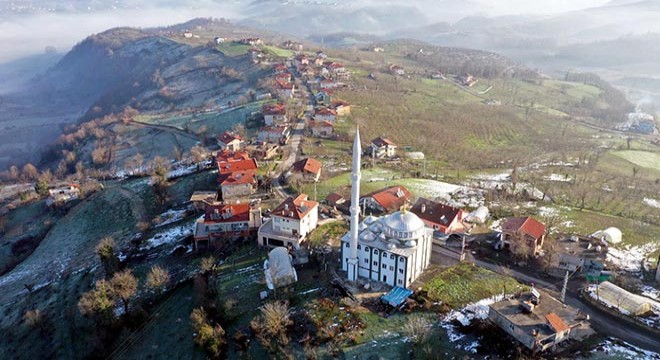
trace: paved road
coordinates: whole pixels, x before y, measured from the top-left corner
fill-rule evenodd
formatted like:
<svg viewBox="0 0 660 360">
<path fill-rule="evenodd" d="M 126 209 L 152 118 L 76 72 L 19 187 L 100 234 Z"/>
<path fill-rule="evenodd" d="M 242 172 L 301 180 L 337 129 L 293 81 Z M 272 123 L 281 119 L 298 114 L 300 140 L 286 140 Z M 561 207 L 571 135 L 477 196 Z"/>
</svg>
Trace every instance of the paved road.
<svg viewBox="0 0 660 360">
<path fill-rule="evenodd" d="M 578 289 L 569 287 L 565 300 L 566 304 L 579 309 L 584 313 L 589 315 L 592 328 L 602 334 L 620 339 L 644 349 L 660 353 L 660 339 L 656 338 L 653 334 L 647 333 L 636 327 L 628 325 L 615 317 L 592 307 L 582 302 L 578 294 Z M 548 281 L 525 274 L 513 269 L 508 269 L 507 272 L 517 279 L 527 283 L 533 282 L 536 286 L 543 289 L 558 298 L 563 281 L 558 279 L 558 283 L 549 283 Z M 501 266 L 474 259 L 476 265 L 489 269 L 496 272 L 502 272 Z"/>
</svg>

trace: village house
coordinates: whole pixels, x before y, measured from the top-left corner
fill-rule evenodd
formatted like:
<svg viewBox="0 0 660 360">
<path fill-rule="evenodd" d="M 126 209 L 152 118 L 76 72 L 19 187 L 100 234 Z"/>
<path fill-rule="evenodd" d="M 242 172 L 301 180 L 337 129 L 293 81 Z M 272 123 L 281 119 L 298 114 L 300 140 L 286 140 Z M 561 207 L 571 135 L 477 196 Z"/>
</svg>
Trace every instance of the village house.
<svg viewBox="0 0 660 360">
<path fill-rule="evenodd" d="M 347 199 L 342 196 L 342 195 L 335 193 L 331 193 L 326 196 L 325 201 L 328 206 L 334 207 L 341 211 L 347 211 L 348 209 Z"/>
<path fill-rule="evenodd" d="M 332 106 L 333 106 L 337 116 L 346 116 L 350 115 L 351 108 L 350 104 L 344 101 L 340 100 L 333 100 L 332 102 Z"/>
<path fill-rule="evenodd" d="M 410 211 L 414 213 L 426 224 L 426 226 L 436 231 L 446 234 L 463 233 L 466 229 L 462 221 L 465 215 L 463 210 L 447 205 L 429 200 L 424 198 L 418 198 Z"/>
<path fill-rule="evenodd" d="M 300 174 L 303 180 L 308 181 L 318 182 L 319 178 L 320 178 L 322 165 L 321 162 L 313 158 L 307 158 L 299 161 L 293 164 L 292 169 L 294 173 Z"/>
<path fill-rule="evenodd" d="M 310 121 L 309 124 L 312 134 L 312 136 L 317 137 L 326 138 L 332 136 L 334 131 L 334 126 L 332 122 L 326 121 Z"/>
<path fill-rule="evenodd" d="M 502 232 L 499 247 L 509 248 L 513 253 L 517 252 L 517 247 L 526 245 L 529 249 L 530 256 L 536 256 L 541 250 L 546 234 L 546 228 L 544 224 L 531 217 L 514 217 L 506 220 L 502 226 Z"/>
<path fill-rule="evenodd" d="M 319 121 L 327 121 L 333 123 L 336 119 L 337 112 L 333 109 L 332 109 L 324 107 L 315 110 L 314 119 L 314 120 Z"/>
<path fill-rule="evenodd" d="M 276 82 L 289 83 L 291 83 L 292 79 L 292 74 L 287 71 L 288 72 L 283 72 L 276 75 L 275 76 Z"/>
<path fill-rule="evenodd" d="M 285 74 L 289 72 L 289 71 L 285 64 L 281 63 L 277 63 L 279 64 L 274 65 L 273 70 L 273 74 L 277 75 L 281 74 Z"/>
<path fill-rule="evenodd" d="M 286 106 L 282 103 L 278 103 L 274 104 L 267 104 L 262 107 L 262 112 L 264 117 L 264 121 L 267 126 L 280 125 L 287 123 L 286 110 Z"/>
<path fill-rule="evenodd" d="M 522 294 L 521 298 L 515 298 L 497 302 L 489 306 L 488 319 L 507 333 L 524 346 L 536 353 L 555 348 L 558 344 L 570 338 L 572 330 L 583 324 L 578 319 L 579 311 L 573 307 L 563 304 L 545 293 L 541 293 L 533 288 L 531 292 Z"/>
<path fill-rule="evenodd" d="M 224 151 L 220 152 L 216 155 L 216 161 L 218 169 L 218 181 L 220 185 L 222 198 L 225 200 L 229 198 L 247 196 L 255 192 L 257 185 L 256 173 L 258 168 L 256 160 L 249 157 L 245 151 L 235 152 Z"/>
<path fill-rule="evenodd" d="M 193 34 L 191 32 L 187 31 L 183 33 L 183 37 L 188 39 L 193 38 Z"/>
<path fill-rule="evenodd" d="M 258 141 L 256 143 L 249 145 L 245 149 L 251 157 L 260 160 L 269 160 L 277 155 L 279 151 L 280 147 L 278 144 L 271 143 Z"/>
<path fill-rule="evenodd" d="M 400 66 L 393 64 L 391 66 L 390 64 L 389 70 L 392 75 L 397 75 L 401 76 L 405 75 L 405 73 L 404 69 Z"/>
<path fill-rule="evenodd" d="M 276 86 L 275 87 L 277 93 L 279 97 L 284 99 L 293 97 L 295 93 L 295 85 L 283 79 L 277 78 L 276 77 L 275 82 Z"/>
<path fill-rule="evenodd" d="M 283 42 L 281 46 L 283 48 L 289 49 L 294 51 L 298 51 L 299 52 L 304 50 L 304 46 L 303 44 L 299 42 L 295 42 L 290 40 L 286 40 L 288 41 Z"/>
<path fill-rule="evenodd" d="M 260 129 L 257 135 L 258 140 L 263 142 L 267 142 L 276 143 L 282 145 L 286 144 L 288 142 L 290 135 L 290 127 L 283 125 L 285 126 L 267 126 Z"/>
<path fill-rule="evenodd" d="M 194 239 L 195 249 L 210 248 L 217 248 L 225 241 L 232 241 L 241 238 L 246 238 L 256 233 L 258 228 L 262 225 L 262 218 L 261 209 L 257 204 L 252 205 L 248 203 L 216 203 L 206 204 L 204 217 L 197 220 L 194 232 Z"/>
<path fill-rule="evenodd" d="M 308 56 L 304 54 L 299 54 L 294 57 L 294 64 L 297 66 L 295 67 L 299 69 L 303 66 L 308 65 L 310 64 Z"/>
<path fill-rule="evenodd" d="M 215 37 L 214 40 L 217 45 L 219 45 L 225 42 L 227 40 L 223 37 Z"/>
<path fill-rule="evenodd" d="M 380 47 L 374 47 L 372 51 L 375 52 L 384 52 L 385 50 L 384 48 Z"/>
<path fill-rule="evenodd" d="M 216 202 L 218 198 L 218 191 L 194 191 L 189 200 L 193 206 L 196 211 L 205 211 L 207 204 L 210 204 Z"/>
<path fill-rule="evenodd" d="M 396 155 L 396 151 L 397 145 L 390 140 L 381 136 L 381 137 L 376 138 L 371 141 L 370 150 L 373 157 L 377 159 L 388 158 L 394 157 Z"/>
<path fill-rule="evenodd" d="M 317 227 L 318 219 L 318 202 L 308 200 L 307 194 L 301 194 L 295 198 L 289 197 L 271 212 L 271 219 L 266 221 L 259 229 L 258 234 L 258 245 L 262 246 L 273 247 L 281 246 L 290 247 L 297 250 L 304 241 L 307 235 Z"/>
<path fill-rule="evenodd" d="M 334 89 L 340 86 L 340 84 L 331 79 L 328 79 L 324 78 L 320 80 L 319 81 L 319 87 L 322 89 Z"/>
<path fill-rule="evenodd" d="M 245 170 L 243 171 L 235 171 L 228 174 L 220 175 L 219 181 L 223 200 L 225 201 L 232 198 L 245 197 L 255 193 L 258 186 L 257 173 L 255 170 Z"/>
<path fill-rule="evenodd" d="M 219 147 L 222 151 L 226 150 L 231 152 L 240 151 L 244 147 L 245 143 L 242 138 L 238 135 L 231 132 L 225 132 L 219 136 L 218 135 L 217 142 Z"/>
<path fill-rule="evenodd" d="M 326 92 L 322 91 L 319 91 L 315 96 L 315 101 L 316 105 L 323 106 L 330 106 L 332 102 L 331 96 Z"/>
<path fill-rule="evenodd" d="M 478 79 L 473 76 L 469 74 L 466 75 L 458 77 L 460 82 L 463 86 L 471 87 L 478 82 Z"/>
<path fill-rule="evenodd" d="M 81 191 L 79 186 L 74 184 L 68 184 L 70 185 L 53 188 L 48 190 L 49 195 L 45 202 L 47 206 L 60 206 L 80 198 Z"/>
<path fill-rule="evenodd" d="M 391 186 L 366 195 L 360 198 L 360 205 L 373 213 L 390 213 L 399 209 L 409 201 L 411 195 L 408 189 L 400 185 L 394 185 L 396 186 Z"/>
<path fill-rule="evenodd" d="M 256 46 L 262 45 L 264 44 L 262 39 L 258 38 L 247 38 L 239 40 L 239 43 L 247 45 Z"/>
</svg>

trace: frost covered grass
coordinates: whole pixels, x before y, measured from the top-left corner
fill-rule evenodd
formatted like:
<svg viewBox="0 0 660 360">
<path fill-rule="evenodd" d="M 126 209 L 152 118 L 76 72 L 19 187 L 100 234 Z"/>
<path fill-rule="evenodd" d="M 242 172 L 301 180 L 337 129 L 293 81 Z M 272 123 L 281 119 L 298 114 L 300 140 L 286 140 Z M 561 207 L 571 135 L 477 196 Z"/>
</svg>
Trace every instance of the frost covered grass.
<svg viewBox="0 0 660 360">
<path fill-rule="evenodd" d="M 483 320 L 487 319 L 489 310 L 489 305 L 504 300 L 508 296 L 501 294 L 479 300 L 473 303 L 468 304 L 462 308 L 457 310 L 453 310 L 444 317 L 440 323 L 440 325 L 447 333 L 449 341 L 453 343 L 458 342 L 466 337 L 466 335 L 459 332 L 457 326 L 453 324 L 457 322 L 464 326 L 468 326 L 476 319 Z M 479 341 L 474 341 L 474 340 L 467 343 L 468 344 L 459 345 L 464 351 L 475 354 L 479 345 Z"/>
<path fill-rule="evenodd" d="M 196 220 L 192 220 L 183 224 L 165 229 L 161 231 L 156 232 L 153 236 L 146 240 L 144 246 L 140 249 L 144 250 L 151 249 L 162 245 L 169 244 L 173 244 L 183 240 L 188 236 L 193 235 L 194 229 L 196 224 Z"/>
<path fill-rule="evenodd" d="M 181 220 L 184 218 L 188 210 L 189 209 L 183 209 L 177 210 L 171 209 L 161 214 L 157 217 L 161 221 L 154 227 L 162 227 Z"/>
</svg>

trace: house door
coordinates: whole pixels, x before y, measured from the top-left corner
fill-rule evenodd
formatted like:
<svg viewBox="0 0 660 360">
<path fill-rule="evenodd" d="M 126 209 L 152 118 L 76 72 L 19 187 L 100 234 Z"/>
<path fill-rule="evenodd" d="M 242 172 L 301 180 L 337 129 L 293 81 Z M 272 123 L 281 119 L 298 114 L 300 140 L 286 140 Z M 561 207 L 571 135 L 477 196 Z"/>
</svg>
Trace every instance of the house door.
<svg viewBox="0 0 660 360">
<path fill-rule="evenodd" d="M 383 282 L 385 282 L 386 284 L 387 280 L 387 275 L 383 275 L 382 283 Z"/>
</svg>

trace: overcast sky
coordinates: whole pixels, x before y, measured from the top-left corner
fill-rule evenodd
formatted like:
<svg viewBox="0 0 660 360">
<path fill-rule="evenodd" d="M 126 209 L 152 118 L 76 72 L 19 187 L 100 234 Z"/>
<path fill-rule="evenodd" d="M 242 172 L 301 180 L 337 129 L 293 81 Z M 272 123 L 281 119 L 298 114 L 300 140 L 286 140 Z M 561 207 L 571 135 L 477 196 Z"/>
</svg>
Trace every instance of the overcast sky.
<svg viewBox="0 0 660 360">
<path fill-rule="evenodd" d="M 0 63 L 5 62 L 25 56 L 43 52 L 46 46 L 53 46 L 59 51 L 67 51 L 75 44 L 91 34 L 100 32 L 113 27 L 124 26 L 147 27 L 169 25 L 184 22 L 195 17 L 223 17 L 235 20 L 240 20 L 253 11 L 246 11 L 246 6 L 254 6 L 253 0 L 206 0 L 190 2 L 195 6 L 179 6 L 186 1 L 158 0 L 151 2 L 136 0 L 117 0 L 113 2 L 141 6 L 143 10 L 108 10 L 77 13 L 45 13 L 15 16 L 5 13 L 0 21 Z M 476 10 L 479 14 L 496 16 L 510 14 L 548 14 L 585 8 L 605 4 L 607 0 L 423 0 L 401 1 L 385 1 L 390 4 L 413 4 L 425 13 L 430 15 L 428 21 L 433 21 L 436 16 L 438 21 L 458 21 L 460 18 L 450 19 L 442 18 L 443 10 L 454 9 L 453 16 L 457 17 L 474 14 Z M 376 3 L 380 5 L 384 1 L 321 0 L 324 4 L 332 4 L 336 3 L 353 8 Z M 290 2 L 315 3 L 319 0 L 299 0 Z M 273 6 L 280 6 L 284 1 L 267 3 Z M 26 0 L 18 0 L 14 3 L 30 3 Z"/>
</svg>

